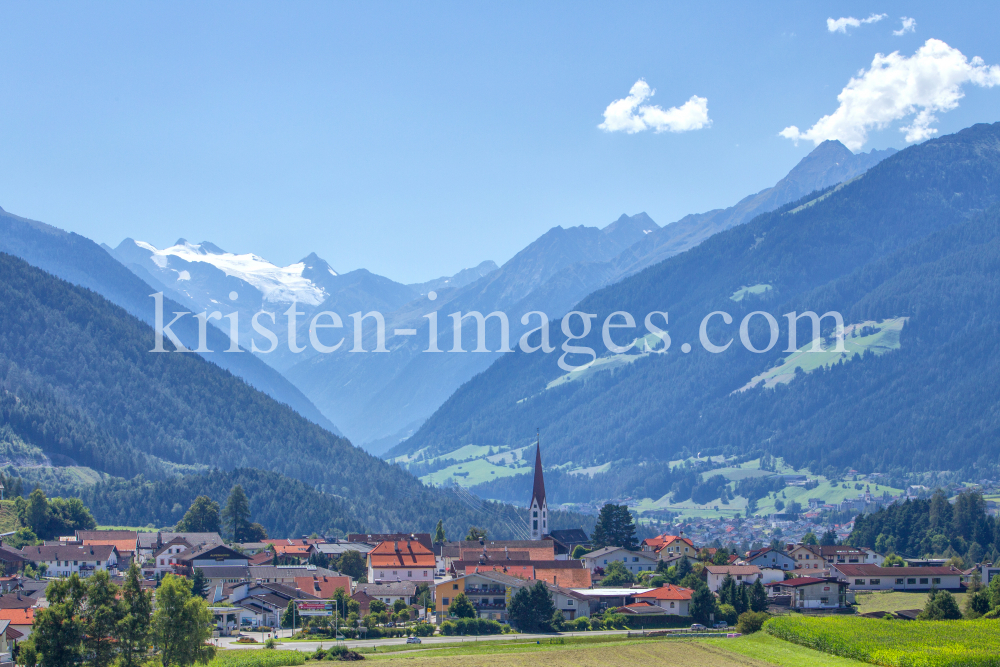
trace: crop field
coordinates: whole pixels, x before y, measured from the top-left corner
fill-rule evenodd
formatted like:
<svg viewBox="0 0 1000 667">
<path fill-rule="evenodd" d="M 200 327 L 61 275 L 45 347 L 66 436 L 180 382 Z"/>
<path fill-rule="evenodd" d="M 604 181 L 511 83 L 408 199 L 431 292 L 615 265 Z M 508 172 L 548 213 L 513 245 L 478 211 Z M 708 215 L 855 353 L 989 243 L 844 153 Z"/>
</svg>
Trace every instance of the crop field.
<svg viewBox="0 0 1000 667">
<path fill-rule="evenodd" d="M 414 667 L 451 667 L 457 664 L 466 667 L 535 667 L 543 663 L 547 667 L 633 667 L 637 665 L 656 665 L 662 667 L 691 667 L 697 665 L 711 665 L 715 667 L 765 667 L 771 665 L 794 667 L 805 665 L 820 667 L 854 667 L 860 664 L 854 661 L 827 655 L 809 649 L 770 638 L 761 641 L 749 638 L 704 641 L 672 639 L 616 642 L 587 644 L 550 645 L 545 642 L 521 646 L 487 646 L 498 642 L 487 642 L 455 652 L 433 655 L 404 651 L 381 655 L 365 653 L 366 660 L 402 661 Z M 773 661 L 765 657 L 770 653 L 777 657 Z"/>
<path fill-rule="evenodd" d="M 258 650 L 237 649 L 217 652 L 216 657 L 208 663 L 207 667 L 283 667 L 299 665 L 303 665 L 305 661 L 305 655 L 298 651 Z"/>
<path fill-rule="evenodd" d="M 764 626 L 767 632 L 778 638 L 827 653 L 888 667 L 1000 667 L 1000 624 L 989 620 L 961 621 L 889 621 L 877 619 L 842 617 L 813 618 L 789 615 L 772 619 Z"/>
</svg>

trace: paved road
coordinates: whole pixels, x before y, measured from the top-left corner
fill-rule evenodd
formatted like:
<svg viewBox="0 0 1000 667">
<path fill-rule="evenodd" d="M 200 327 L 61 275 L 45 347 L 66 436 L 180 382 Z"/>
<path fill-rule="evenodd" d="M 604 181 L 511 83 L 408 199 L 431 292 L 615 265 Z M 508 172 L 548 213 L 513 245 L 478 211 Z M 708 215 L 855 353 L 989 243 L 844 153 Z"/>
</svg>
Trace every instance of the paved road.
<svg viewBox="0 0 1000 667">
<path fill-rule="evenodd" d="M 471 636 L 439 636 L 422 638 L 423 645 L 462 643 L 460 642 L 528 640 L 546 641 L 555 636 L 574 636 L 579 635 L 594 636 L 627 634 L 626 630 L 612 630 L 610 631 L 596 631 L 573 633 L 564 633 L 560 635 L 546 634 L 518 634 Z M 279 644 L 279 649 L 312 652 L 322 645 L 325 649 L 337 644 L 343 644 L 350 648 L 362 647 L 367 648 L 405 644 L 407 638 L 387 638 L 371 640 L 348 640 L 339 642 L 328 639 L 324 641 L 305 641 L 287 642 Z M 235 637 L 224 637 L 217 640 L 218 646 L 222 648 L 262 648 L 263 640 L 270 635 L 264 633 L 243 633 L 259 640 L 260 644 L 238 644 Z M 292 631 L 284 630 L 280 632 L 280 637 L 289 637 Z"/>
</svg>

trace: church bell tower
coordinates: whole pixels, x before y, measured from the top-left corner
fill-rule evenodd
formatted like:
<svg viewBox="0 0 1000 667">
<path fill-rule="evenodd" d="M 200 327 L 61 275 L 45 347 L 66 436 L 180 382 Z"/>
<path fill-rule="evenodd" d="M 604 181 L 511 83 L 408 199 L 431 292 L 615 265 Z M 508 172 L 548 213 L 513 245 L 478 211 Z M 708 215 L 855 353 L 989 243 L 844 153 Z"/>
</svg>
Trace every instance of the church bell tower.
<svg viewBox="0 0 1000 667">
<path fill-rule="evenodd" d="M 532 496 L 529 505 L 529 532 L 531 540 L 540 540 L 550 532 L 547 520 L 547 507 L 540 450 L 540 436 L 537 441 Z"/>
</svg>

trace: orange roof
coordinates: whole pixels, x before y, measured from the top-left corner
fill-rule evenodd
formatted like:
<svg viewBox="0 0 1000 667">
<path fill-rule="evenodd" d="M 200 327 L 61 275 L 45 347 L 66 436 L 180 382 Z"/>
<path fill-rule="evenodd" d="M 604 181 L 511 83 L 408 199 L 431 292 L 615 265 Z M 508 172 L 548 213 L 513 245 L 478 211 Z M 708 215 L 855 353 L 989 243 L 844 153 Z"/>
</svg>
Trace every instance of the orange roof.
<svg viewBox="0 0 1000 667">
<path fill-rule="evenodd" d="M 500 564 L 494 565 L 483 565 L 465 569 L 465 574 L 485 573 L 493 571 L 524 579 L 535 579 L 535 568 L 532 566 L 512 566 L 506 567 Z"/>
<path fill-rule="evenodd" d="M 551 561 L 555 560 L 554 543 L 550 542 L 546 545 L 538 547 L 516 547 L 505 550 L 501 548 L 489 548 L 485 550 L 488 558 L 500 562 L 508 556 L 513 560 Z M 460 555 L 459 560 L 477 560 L 485 552 L 482 547 L 471 547 L 469 548 L 460 548 Z"/>
<path fill-rule="evenodd" d="M 645 600 L 653 599 L 658 600 L 690 600 L 693 593 L 692 589 L 667 584 L 661 587 L 635 595 L 636 600 L 644 599 Z"/>
<path fill-rule="evenodd" d="M 306 544 L 288 544 L 274 543 L 273 545 L 275 550 L 278 555 L 308 555 L 313 549 L 312 545 Z"/>
<path fill-rule="evenodd" d="M 419 542 L 413 540 L 380 542 L 368 555 L 368 562 L 375 568 L 393 568 L 421 567 L 434 568 L 436 561 L 433 553 Z"/>
<path fill-rule="evenodd" d="M 263 551 L 249 558 L 249 565 L 257 566 L 271 563 L 274 557 L 269 551 Z"/>
<path fill-rule="evenodd" d="M 110 545 L 115 547 L 119 553 L 125 552 L 132 553 L 136 552 L 137 543 L 135 539 L 117 539 L 90 539 L 88 540 L 84 540 L 83 544 L 86 546 Z"/>
<path fill-rule="evenodd" d="M 319 544 L 324 543 L 327 541 L 322 538 L 306 538 L 296 539 L 292 538 L 280 539 L 275 539 L 266 539 L 262 540 L 262 543 L 278 545 L 280 544 L 287 545 L 296 545 Z"/>
<path fill-rule="evenodd" d="M 32 625 L 34 620 L 34 608 L 26 609 L 0 609 L 0 621 L 7 620 L 13 625 Z"/>
<path fill-rule="evenodd" d="M 664 548 L 673 545 L 677 541 L 684 543 L 693 548 L 694 546 L 692 541 L 688 538 L 678 536 L 674 535 L 664 534 L 656 537 L 643 540 L 643 544 L 647 545 L 653 550 L 657 552 Z"/>
<path fill-rule="evenodd" d="M 544 563 L 536 563 L 534 567 L 535 571 L 535 578 L 551 584 L 560 586 L 566 588 L 590 588 L 592 584 L 590 570 L 583 568 L 576 568 L 544 569 Z"/>
<path fill-rule="evenodd" d="M 306 593 L 324 599 L 331 599 L 338 588 L 342 588 L 349 597 L 351 593 L 351 579 L 347 576 L 321 576 L 315 575 L 310 577 L 294 577 L 296 587 Z"/>
</svg>

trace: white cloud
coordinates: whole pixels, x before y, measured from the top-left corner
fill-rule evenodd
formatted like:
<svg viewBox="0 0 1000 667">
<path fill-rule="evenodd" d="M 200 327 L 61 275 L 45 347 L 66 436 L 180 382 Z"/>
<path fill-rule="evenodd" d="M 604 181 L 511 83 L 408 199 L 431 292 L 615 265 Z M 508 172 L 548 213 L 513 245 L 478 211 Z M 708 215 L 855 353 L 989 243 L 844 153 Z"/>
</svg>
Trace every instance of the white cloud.
<svg viewBox="0 0 1000 667">
<path fill-rule="evenodd" d="M 916 23 L 915 19 L 907 17 L 901 17 L 902 27 L 898 30 L 893 31 L 893 36 L 902 36 L 909 32 L 915 32 Z"/>
<path fill-rule="evenodd" d="M 859 27 L 863 24 L 868 24 L 877 22 L 887 17 L 887 14 L 876 14 L 872 13 L 867 19 L 859 19 L 852 17 L 842 17 L 837 19 L 827 18 L 827 27 L 829 32 L 835 32 L 846 33 L 848 27 Z"/>
<path fill-rule="evenodd" d="M 908 143 L 932 137 L 938 130 L 929 126 L 938 120 L 934 114 L 956 108 L 964 94 L 962 87 L 967 84 L 988 87 L 1000 85 L 1000 65 L 987 66 L 979 56 L 969 60 L 958 50 L 937 39 L 928 39 L 913 56 L 907 57 L 895 52 L 888 55 L 876 54 L 870 69 L 860 71 L 857 77 L 851 79 L 838 96 L 839 106 L 833 113 L 822 117 L 809 130 L 802 132 L 795 126 L 786 127 L 779 135 L 794 140 L 809 140 L 817 144 L 829 139 L 838 139 L 852 150 L 859 150 L 866 142 L 869 129 L 884 129 L 892 122 L 916 114 L 911 123 L 901 128 Z"/>
<path fill-rule="evenodd" d="M 658 133 L 663 131 L 683 132 L 701 129 L 710 126 L 712 122 L 708 115 L 707 98 L 695 95 L 682 105 L 664 110 L 660 107 L 643 103 L 655 93 L 644 80 L 640 79 L 631 87 L 628 97 L 611 102 L 604 112 L 604 122 L 597 127 L 608 132 L 624 131 L 631 134 L 651 129 Z"/>
</svg>

